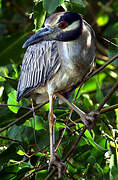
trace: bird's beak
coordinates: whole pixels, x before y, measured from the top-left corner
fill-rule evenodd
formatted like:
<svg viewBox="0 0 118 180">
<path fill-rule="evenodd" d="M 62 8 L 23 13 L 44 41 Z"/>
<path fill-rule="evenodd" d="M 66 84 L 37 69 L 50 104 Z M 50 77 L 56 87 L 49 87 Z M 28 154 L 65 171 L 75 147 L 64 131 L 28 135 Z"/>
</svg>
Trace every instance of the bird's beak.
<svg viewBox="0 0 118 180">
<path fill-rule="evenodd" d="M 51 26 L 47 26 L 43 28 L 42 28 L 34 34 L 23 44 L 23 48 L 24 48 L 37 43 L 44 40 L 52 40 L 52 34 L 56 34 L 54 33 L 55 31 L 56 30 L 50 27 Z"/>
</svg>

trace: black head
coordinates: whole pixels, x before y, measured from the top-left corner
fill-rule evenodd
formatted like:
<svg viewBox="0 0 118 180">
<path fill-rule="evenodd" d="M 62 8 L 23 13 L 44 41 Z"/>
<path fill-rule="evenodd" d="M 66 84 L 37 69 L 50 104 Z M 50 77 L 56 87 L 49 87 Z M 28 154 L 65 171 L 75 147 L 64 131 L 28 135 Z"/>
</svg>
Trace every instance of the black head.
<svg viewBox="0 0 118 180">
<path fill-rule="evenodd" d="M 63 41 L 63 42 L 75 40 L 81 35 L 82 31 L 82 18 L 78 13 L 72 12 L 58 12 L 60 13 L 56 13 L 48 17 L 45 22 L 45 27 L 40 30 L 32 36 L 25 42 L 23 47 L 27 47 L 28 46 L 39 42 L 45 40 L 54 40 Z"/>
<path fill-rule="evenodd" d="M 61 41 L 69 41 L 77 39 L 81 34 L 82 32 L 82 19 L 80 15 L 74 12 L 66 12 L 63 14 L 64 15 L 60 17 L 59 22 L 60 23 L 65 22 L 67 23 L 67 27 L 57 36 L 57 40 L 58 39 Z"/>
<path fill-rule="evenodd" d="M 61 41 L 69 41 L 77 39 L 81 34 L 82 32 L 82 18 L 78 13 L 72 12 L 58 12 L 60 13 L 56 13 L 52 15 L 48 18 L 47 19 L 45 23 L 45 25 L 47 25 L 51 27 L 57 27 L 57 33 L 55 39 Z"/>
</svg>

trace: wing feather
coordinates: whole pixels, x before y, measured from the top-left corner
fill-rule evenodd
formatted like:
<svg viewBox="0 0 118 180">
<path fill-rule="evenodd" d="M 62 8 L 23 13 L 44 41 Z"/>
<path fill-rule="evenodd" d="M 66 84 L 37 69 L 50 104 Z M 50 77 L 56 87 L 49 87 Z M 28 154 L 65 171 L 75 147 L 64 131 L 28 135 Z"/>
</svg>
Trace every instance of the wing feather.
<svg viewBox="0 0 118 180">
<path fill-rule="evenodd" d="M 21 72 L 18 84 L 17 91 L 17 99 L 18 101 L 24 96 L 31 92 L 33 90 L 40 87 L 41 86 L 45 85 L 46 81 L 51 78 L 56 69 L 57 72 L 58 68 L 56 67 L 60 67 L 60 63 L 58 51 L 57 46 L 57 42 L 55 41 L 45 41 L 28 47 L 24 56 L 24 58 L 22 64 Z"/>
</svg>

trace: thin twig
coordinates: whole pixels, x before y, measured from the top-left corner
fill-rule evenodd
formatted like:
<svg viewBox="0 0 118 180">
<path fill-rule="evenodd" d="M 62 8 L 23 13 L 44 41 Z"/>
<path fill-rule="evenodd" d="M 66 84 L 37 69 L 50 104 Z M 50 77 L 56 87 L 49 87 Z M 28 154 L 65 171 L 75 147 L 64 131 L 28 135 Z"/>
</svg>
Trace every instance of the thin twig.
<svg viewBox="0 0 118 180">
<path fill-rule="evenodd" d="M 96 54 L 96 59 L 99 59 L 104 61 L 108 61 L 110 59 L 108 57 L 100 54 Z"/>
<path fill-rule="evenodd" d="M 87 77 L 85 81 L 86 81 L 92 77 L 96 74 L 103 70 L 104 68 L 110 64 L 116 59 L 118 58 L 118 54 L 116 55 L 106 63 L 95 71 L 88 77 Z"/>
<path fill-rule="evenodd" d="M 64 134 L 66 130 L 66 128 L 64 128 L 64 129 L 58 143 L 55 149 L 55 151 L 56 153 L 59 146 L 60 145 L 62 140 L 64 136 Z"/>
<path fill-rule="evenodd" d="M 22 178 L 21 180 L 25 180 L 30 176 L 36 172 L 46 169 L 47 169 L 47 164 L 46 166 L 42 166 L 42 167 L 35 168 L 35 170 L 31 172 Z"/>
<path fill-rule="evenodd" d="M 29 107 L 27 107 L 19 105 L 6 104 L 0 104 L 0 106 L 10 106 L 22 108 L 30 110 L 32 109 Z"/>
<path fill-rule="evenodd" d="M 98 112 L 102 109 L 104 105 L 109 99 L 116 90 L 118 87 L 118 80 L 117 80 L 113 87 L 110 91 L 104 98 L 102 102 L 99 106 L 96 111 L 98 111 Z"/>
<path fill-rule="evenodd" d="M 53 169 L 44 180 L 49 180 L 49 179 L 57 170 L 58 169 Z"/>
<path fill-rule="evenodd" d="M 22 141 L 20 141 L 15 139 L 9 138 L 2 136 L 0 136 L 1 139 L 7 140 L 11 141 L 18 142 L 18 143 Z"/>
<path fill-rule="evenodd" d="M 21 120 L 25 117 L 29 115 L 31 112 L 32 114 L 32 110 L 29 111 L 16 120 L 9 124 L 5 127 L 0 130 L 0 133 L 6 130 L 10 127 L 12 126 Z M 46 104 L 48 103 L 48 101 L 46 102 L 41 105 L 36 106 L 34 109 L 36 110 L 40 108 Z"/>
<path fill-rule="evenodd" d="M 81 130 L 77 138 L 72 147 L 68 152 L 64 158 L 63 157 L 62 162 L 64 162 L 68 159 L 66 158 L 70 158 L 75 151 L 76 147 L 78 143 L 82 137 L 87 128 L 87 126 L 84 126 L 82 132 Z"/>
<path fill-rule="evenodd" d="M 114 46 L 118 48 L 118 45 L 109 40 L 104 37 L 101 37 L 101 38 Z"/>
</svg>

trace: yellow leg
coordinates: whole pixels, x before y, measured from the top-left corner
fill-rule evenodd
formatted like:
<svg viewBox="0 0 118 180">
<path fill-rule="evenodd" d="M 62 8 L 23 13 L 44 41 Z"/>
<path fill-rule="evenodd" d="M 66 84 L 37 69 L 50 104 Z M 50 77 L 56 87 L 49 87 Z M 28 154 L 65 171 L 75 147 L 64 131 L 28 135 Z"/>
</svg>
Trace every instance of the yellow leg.
<svg viewBox="0 0 118 180">
<path fill-rule="evenodd" d="M 66 167 L 65 164 L 61 162 L 56 160 L 55 153 L 55 131 L 54 133 L 55 127 L 54 129 L 55 123 L 55 117 L 53 113 L 53 95 L 49 95 L 49 123 L 50 139 L 50 157 L 49 170 L 51 165 L 55 165 L 57 167 L 58 175 L 58 179 L 62 178 L 61 177 L 61 172 L 63 168 L 63 171 Z"/>
<path fill-rule="evenodd" d="M 49 97 L 49 124 L 50 138 L 50 164 L 52 164 L 55 160 L 55 153 L 54 155 L 55 147 L 55 135 L 54 128 L 55 122 L 55 118 L 53 114 L 53 97 L 51 94 Z"/>
</svg>

